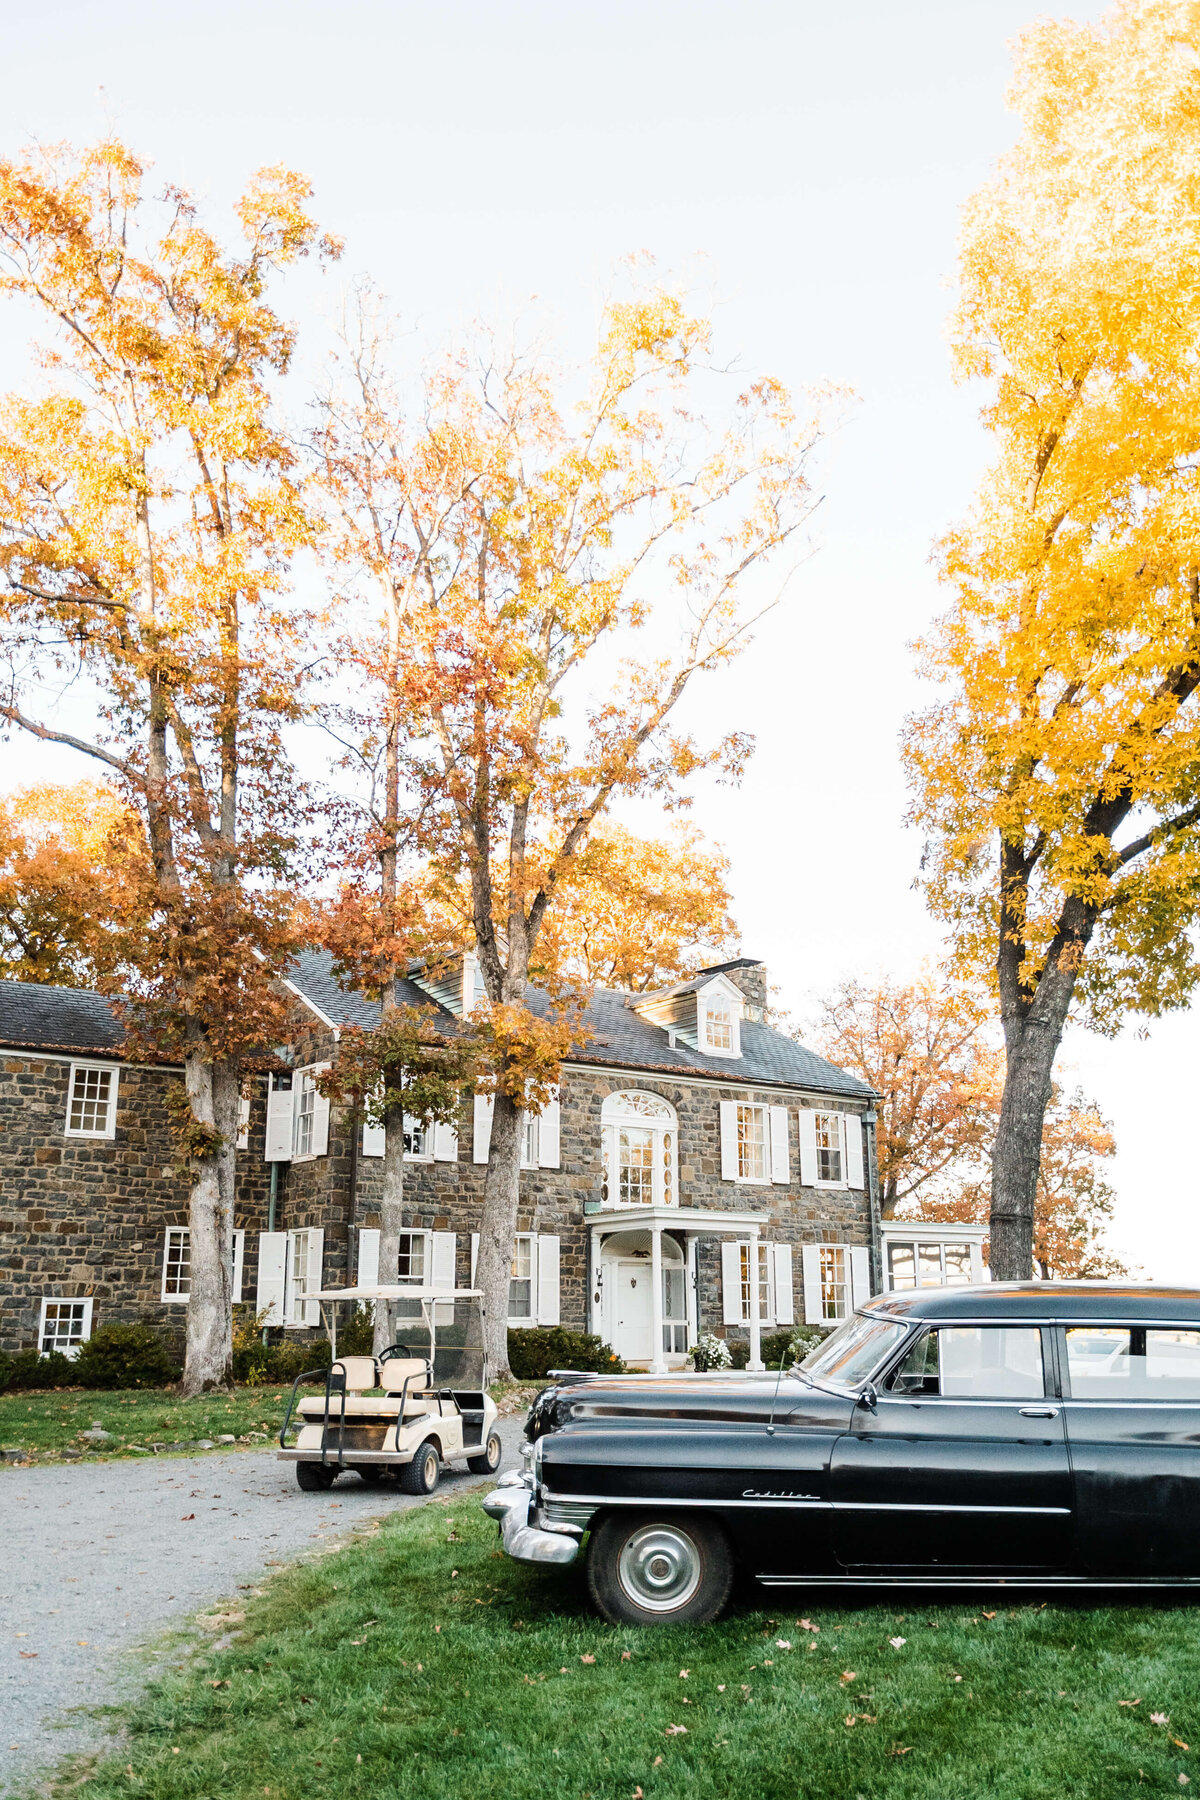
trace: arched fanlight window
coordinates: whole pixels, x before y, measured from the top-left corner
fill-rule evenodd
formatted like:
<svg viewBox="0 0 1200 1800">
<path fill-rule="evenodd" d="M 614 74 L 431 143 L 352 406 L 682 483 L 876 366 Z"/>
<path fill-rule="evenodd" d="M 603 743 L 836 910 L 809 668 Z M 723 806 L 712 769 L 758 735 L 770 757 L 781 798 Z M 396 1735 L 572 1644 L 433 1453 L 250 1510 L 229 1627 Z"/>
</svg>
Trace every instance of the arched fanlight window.
<svg viewBox="0 0 1200 1800">
<path fill-rule="evenodd" d="M 624 1090 L 609 1095 L 602 1104 L 602 1123 L 604 1176 L 603 1199 L 605 1205 L 626 1205 L 675 1204 L 677 1197 L 677 1123 L 674 1109 L 662 1097 L 644 1090 Z"/>
</svg>

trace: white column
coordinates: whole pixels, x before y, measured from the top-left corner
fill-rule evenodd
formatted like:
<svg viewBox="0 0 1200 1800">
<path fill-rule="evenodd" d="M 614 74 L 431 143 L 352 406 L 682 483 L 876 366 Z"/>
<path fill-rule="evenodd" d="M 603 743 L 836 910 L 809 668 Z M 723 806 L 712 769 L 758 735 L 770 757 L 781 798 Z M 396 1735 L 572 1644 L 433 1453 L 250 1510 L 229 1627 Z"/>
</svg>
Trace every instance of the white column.
<svg viewBox="0 0 1200 1800">
<path fill-rule="evenodd" d="M 750 1291 L 749 1324 L 750 1351 L 747 1368 L 751 1373 L 765 1370 L 761 1355 L 761 1315 L 758 1229 L 753 1227 L 749 1247 L 750 1271 Z"/>
<path fill-rule="evenodd" d="M 663 1311 L 661 1227 L 655 1223 L 651 1228 L 652 1257 L 651 1270 L 652 1292 L 652 1352 L 649 1368 L 651 1374 L 666 1374 L 667 1368 L 663 1351 Z"/>
</svg>

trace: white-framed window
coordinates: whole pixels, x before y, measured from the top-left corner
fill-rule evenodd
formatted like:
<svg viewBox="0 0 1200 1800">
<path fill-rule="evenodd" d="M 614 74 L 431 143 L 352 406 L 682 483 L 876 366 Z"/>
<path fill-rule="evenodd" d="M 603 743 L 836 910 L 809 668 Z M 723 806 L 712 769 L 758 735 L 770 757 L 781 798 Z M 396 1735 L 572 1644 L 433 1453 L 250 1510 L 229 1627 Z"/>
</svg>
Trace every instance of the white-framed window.
<svg viewBox="0 0 1200 1800">
<path fill-rule="evenodd" d="M 971 1250 L 969 1243 L 927 1241 L 917 1234 L 910 1240 L 889 1239 L 887 1244 L 888 1286 L 891 1292 L 946 1285 L 968 1285 L 973 1281 Z"/>
<path fill-rule="evenodd" d="M 315 1325 L 321 1323 L 319 1302 L 307 1301 L 307 1294 L 321 1287 L 324 1229 L 312 1227 L 292 1230 L 288 1234 L 285 1286 L 284 1324 L 293 1325 Z"/>
<path fill-rule="evenodd" d="M 697 993 L 697 1046 L 703 1054 L 720 1057 L 735 1058 L 740 1056 L 740 1022 L 743 1008 L 740 994 L 722 979 Z"/>
<path fill-rule="evenodd" d="M 510 1324 L 528 1326 L 535 1321 L 534 1265 L 535 1261 L 535 1246 L 531 1236 L 523 1235 L 515 1239 L 509 1290 L 508 1312 Z"/>
<path fill-rule="evenodd" d="M 119 1068 L 112 1064 L 72 1062 L 69 1073 L 67 1113 L 65 1127 L 65 1136 L 95 1139 L 114 1139 L 115 1133 Z"/>
<path fill-rule="evenodd" d="M 685 1354 L 688 1349 L 687 1304 L 687 1270 L 684 1263 L 664 1260 L 662 1271 L 663 1350 L 665 1354 Z"/>
<path fill-rule="evenodd" d="M 161 1293 L 163 1303 L 187 1303 L 190 1297 L 191 1270 L 190 1259 L 190 1231 L 188 1226 L 167 1227 L 164 1234 Z M 245 1231 L 240 1229 L 234 1231 L 232 1298 L 233 1303 L 241 1303 L 244 1259 Z"/>
<path fill-rule="evenodd" d="M 432 1161 L 432 1129 L 427 1122 L 405 1113 L 403 1121 L 405 1159 L 413 1161 Z"/>
<path fill-rule="evenodd" d="M 845 1182 L 844 1116 L 835 1112 L 815 1111 L 814 1119 L 817 1159 L 817 1186 L 844 1186 Z"/>
<path fill-rule="evenodd" d="M 630 1206 L 675 1204 L 677 1193 L 677 1123 L 674 1109 L 662 1097 L 644 1090 L 627 1090 L 608 1095 L 602 1105 L 603 1184 L 602 1197 L 605 1205 Z"/>
<path fill-rule="evenodd" d="M 851 1279 L 848 1248 L 843 1245 L 823 1245 L 819 1247 L 821 1291 L 821 1308 L 823 1321 L 834 1322 L 848 1318 L 852 1310 L 851 1297 Z"/>
<path fill-rule="evenodd" d="M 314 1132 L 318 1092 L 310 1070 L 300 1070 L 294 1080 L 293 1119 L 293 1159 L 299 1159 L 313 1156 Z"/>
<path fill-rule="evenodd" d="M 93 1300 L 90 1296 L 77 1299 L 44 1298 L 41 1303 L 38 1339 L 39 1355 L 58 1353 L 73 1359 L 77 1355 L 82 1344 L 91 1336 Z"/>
<path fill-rule="evenodd" d="M 521 1168 L 530 1169 L 539 1167 L 539 1129 L 540 1121 L 537 1115 L 526 1114 L 523 1127 L 521 1161 Z"/>
<path fill-rule="evenodd" d="M 773 1246 L 761 1241 L 758 1244 L 758 1297 L 760 1322 L 773 1324 L 775 1317 L 774 1290 L 774 1265 Z M 751 1284 L 751 1244 L 742 1242 L 739 1246 L 742 1321 L 749 1323 L 753 1296 Z"/>
<path fill-rule="evenodd" d="M 762 1105 L 737 1103 L 737 1180 L 748 1183 L 767 1183 L 770 1179 L 770 1144 L 768 1107 Z"/>
<path fill-rule="evenodd" d="M 249 1146 L 249 1134 L 252 1100 L 252 1091 L 248 1086 L 244 1086 L 239 1101 L 238 1127 L 235 1148 L 239 1150 L 246 1150 Z"/>
</svg>

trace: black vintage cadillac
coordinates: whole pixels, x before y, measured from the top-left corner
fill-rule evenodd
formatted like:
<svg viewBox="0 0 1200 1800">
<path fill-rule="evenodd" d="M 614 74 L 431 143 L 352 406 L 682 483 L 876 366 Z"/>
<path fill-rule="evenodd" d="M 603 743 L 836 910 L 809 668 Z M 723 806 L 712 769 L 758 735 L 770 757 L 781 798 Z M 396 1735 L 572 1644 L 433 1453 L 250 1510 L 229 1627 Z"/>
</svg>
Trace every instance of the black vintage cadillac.
<svg viewBox="0 0 1200 1800">
<path fill-rule="evenodd" d="M 636 1624 L 711 1620 L 722 1612 L 738 1569 L 770 1588 L 825 1584 L 1200 1585 L 1200 1291 L 1110 1284 L 997 1284 L 893 1293 L 870 1301 L 791 1370 L 755 1376 L 603 1377 L 564 1374 L 533 1403 L 526 1428 L 525 1473 L 508 1475 L 484 1501 L 511 1556 L 531 1563 L 570 1564 L 587 1533 L 586 1570 L 591 1596 L 610 1622 Z"/>
</svg>

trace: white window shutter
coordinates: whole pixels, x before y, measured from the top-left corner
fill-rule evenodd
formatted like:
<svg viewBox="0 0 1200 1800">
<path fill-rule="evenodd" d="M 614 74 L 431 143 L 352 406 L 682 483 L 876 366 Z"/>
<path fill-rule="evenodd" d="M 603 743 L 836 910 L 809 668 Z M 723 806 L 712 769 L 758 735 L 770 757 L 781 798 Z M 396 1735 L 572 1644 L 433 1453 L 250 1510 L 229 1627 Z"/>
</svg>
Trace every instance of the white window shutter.
<svg viewBox="0 0 1200 1800">
<path fill-rule="evenodd" d="M 807 1244 L 802 1247 L 802 1263 L 805 1323 L 820 1324 L 825 1323 L 823 1314 L 820 1251 L 819 1245 Z"/>
<path fill-rule="evenodd" d="M 787 1185 L 790 1179 L 790 1165 L 788 1135 L 788 1109 L 782 1106 L 771 1106 L 769 1110 L 770 1123 L 771 1177 L 773 1183 Z"/>
<path fill-rule="evenodd" d="M 560 1101 L 557 1089 L 544 1107 L 539 1119 L 538 1140 L 538 1163 L 541 1168 L 556 1169 L 560 1167 Z"/>
<path fill-rule="evenodd" d="M 474 1097 L 473 1126 L 473 1161 L 477 1164 L 486 1164 L 489 1156 L 491 1128 L 494 1105 L 494 1095 L 477 1093 Z"/>
<path fill-rule="evenodd" d="M 811 1187 L 817 1184 L 817 1156 L 815 1114 L 811 1109 L 802 1107 L 798 1112 L 798 1131 L 800 1158 L 800 1177 L 802 1186 Z"/>
<path fill-rule="evenodd" d="M 863 1246 L 850 1247 L 849 1254 L 851 1277 L 851 1303 L 853 1307 L 859 1306 L 869 1299 L 871 1292 L 869 1250 Z"/>
<path fill-rule="evenodd" d="M 721 1172 L 723 1180 L 737 1180 L 739 1167 L 737 1131 L 737 1104 L 732 1101 L 720 1101 L 719 1106 L 721 1146 Z"/>
<path fill-rule="evenodd" d="M 162 1259 L 160 1301 L 164 1304 L 179 1297 L 169 1294 L 167 1286 L 169 1255 L 172 1243 L 182 1235 L 187 1237 L 188 1227 L 167 1227 L 164 1232 Z"/>
<path fill-rule="evenodd" d="M 384 1125 L 371 1123 L 364 1116 L 362 1128 L 361 1153 L 364 1157 L 384 1157 L 386 1142 L 386 1129 Z"/>
<path fill-rule="evenodd" d="M 358 1246 L 357 1267 L 355 1285 L 359 1287 L 373 1287 L 379 1285 L 380 1230 L 375 1228 L 360 1228 L 358 1235 Z"/>
<path fill-rule="evenodd" d="M 458 1138 L 456 1126 L 451 1122 L 438 1122 L 432 1127 L 433 1159 L 438 1162 L 456 1162 L 458 1158 Z"/>
<path fill-rule="evenodd" d="M 307 1272 L 306 1291 L 318 1290 L 322 1285 L 323 1251 L 324 1228 L 313 1227 L 307 1230 Z M 298 1321 L 308 1325 L 319 1325 L 321 1321 L 320 1303 L 315 1300 L 305 1300 L 300 1309 Z"/>
<path fill-rule="evenodd" d="M 853 1189 L 862 1189 L 864 1185 L 863 1146 L 863 1129 L 860 1115 L 855 1114 L 844 1114 L 843 1121 L 846 1155 L 846 1185 Z"/>
<path fill-rule="evenodd" d="M 794 1323 L 793 1269 L 792 1248 L 790 1244 L 777 1243 L 772 1246 L 774 1257 L 775 1319 L 776 1325 L 790 1325 Z"/>
<path fill-rule="evenodd" d="M 320 1156 L 328 1153 L 330 1106 L 329 1099 L 317 1089 L 314 1095 L 314 1103 L 312 1133 L 312 1156 Z M 315 1066 L 311 1072 L 314 1078 L 328 1070 L 331 1065 L 327 1062 Z"/>
<path fill-rule="evenodd" d="M 264 1158 L 267 1162 L 291 1160 L 293 1132 L 293 1088 L 277 1088 L 272 1085 L 268 1091 Z"/>
<path fill-rule="evenodd" d="M 560 1240 L 557 1235 L 539 1234 L 536 1239 L 537 1251 L 537 1324 L 552 1326 L 560 1324 Z"/>
<path fill-rule="evenodd" d="M 247 1093 L 242 1093 L 239 1102 L 239 1110 L 238 1129 L 235 1148 L 243 1151 L 249 1147 L 249 1128 L 251 1108 L 251 1096 Z"/>
<path fill-rule="evenodd" d="M 288 1232 L 263 1232 L 258 1237 L 258 1264 L 255 1308 L 257 1316 L 266 1313 L 265 1324 L 278 1326 L 284 1324 L 284 1298 L 288 1243 Z"/>
<path fill-rule="evenodd" d="M 741 1262 L 741 1245 L 735 1240 L 723 1239 L 721 1247 L 723 1322 L 727 1325 L 741 1325 L 744 1321 L 742 1301 Z"/>
<path fill-rule="evenodd" d="M 232 1299 L 234 1303 L 240 1303 L 242 1299 L 244 1260 L 245 1230 L 234 1230 L 233 1240 Z"/>
<path fill-rule="evenodd" d="M 478 1255 L 480 1237 L 478 1232 L 472 1232 L 470 1236 L 470 1284 L 472 1288 L 475 1286 Z"/>
<path fill-rule="evenodd" d="M 431 1279 L 429 1284 L 436 1289 L 446 1292 L 454 1292 L 456 1277 L 456 1233 L 435 1231 L 432 1235 Z"/>
</svg>

